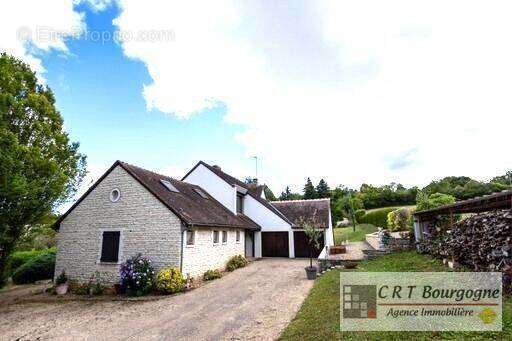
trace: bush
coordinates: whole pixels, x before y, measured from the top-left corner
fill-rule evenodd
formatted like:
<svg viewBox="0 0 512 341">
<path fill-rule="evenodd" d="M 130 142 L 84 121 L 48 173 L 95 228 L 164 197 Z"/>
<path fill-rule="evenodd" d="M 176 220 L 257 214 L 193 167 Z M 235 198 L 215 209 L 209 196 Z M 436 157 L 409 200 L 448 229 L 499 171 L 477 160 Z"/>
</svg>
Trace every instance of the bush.
<svg viewBox="0 0 512 341">
<path fill-rule="evenodd" d="M 11 254 L 8 261 L 8 272 L 13 273 L 17 269 L 28 261 L 40 255 L 45 254 L 51 254 L 56 255 L 56 247 L 43 250 L 23 251 L 18 251 Z"/>
<path fill-rule="evenodd" d="M 70 284 L 70 289 L 74 294 L 81 295 L 97 296 L 103 294 L 105 290 L 105 285 L 104 285 L 99 272 L 98 271 L 93 275 L 92 275 L 87 283 L 77 283 L 73 281 Z"/>
<path fill-rule="evenodd" d="M 164 268 L 158 272 L 155 283 L 158 291 L 165 294 L 171 294 L 179 292 L 183 290 L 185 284 L 185 280 L 180 270 L 176 268 Z"/>
<path fill-rule="evenodd" d="M 226 266 L 226 270 L 231 272 L 238 268 L 245 267 L 248 263 L 245 257 L 241 255 L 237 255 L 235 256 L 234 256 L 228 261 Z"/>
<path fill-rule="evenodd" d="M 392 231 L 405 231 L 409 229 L 411 225 L 411 214 L 409 210 L 405 208 L 400 208 L 388 213 L 387 220 L 387 224 L 388 228 Z"/>
<path fill-rule="evenodd" d="M 51 253 L 45 253 L 47 254 L 42 254 L 29 260 L 13 272 L 12 279 L 14 283 L 19 284 L 33 283 L 39 280 L 48 279 L 53 278 L 55 266 L 55 254 Z"/>
<path fill-rule="evenodd" d="M 208 281 L 220 278 L 222 277 L 222 275 L 219 269 L 215 269 L 213 270 L 207 270 L 203 275 L 203 280 Z"/>
<path fill-rule="evenodd" d="M 154 270 L 151 264 L 151 261 L 145 258 L 139 253 L 139 254 L 129 259 L 120 266 L 120 285 L 127 294 L 133 296 L 141 296 L 147 294 L 153 286 Z"/>
<path fill-rule="evenodd" d="M 364 209 L 359 209 L 355 211 L 354 215 L 357 223 L 361 223 L 361 221 L 360 221 L 362 217 L 366 214 L 366 210 Z"/>
<path fill-rule="evenodd" d="M 388 213 L 392 212 L 392 211 L 396 210 L 396 207 L 385 207 L 387 208 L 383 208 L 370 211 L 365 214 L 358 222 L 362 224 L 370 224 L 374 225 L 378 227 L 386 227 L 387 225 L 387 219 Z"/>
<path fill-rule="evenodd" d="M 62 270 L 61 274 L 56 278 L 55 283 L 57 285 L 59 285 L 67 283 L 68 279 L 66 273 L 65 275 L 65 270 Z"/>
</svg>

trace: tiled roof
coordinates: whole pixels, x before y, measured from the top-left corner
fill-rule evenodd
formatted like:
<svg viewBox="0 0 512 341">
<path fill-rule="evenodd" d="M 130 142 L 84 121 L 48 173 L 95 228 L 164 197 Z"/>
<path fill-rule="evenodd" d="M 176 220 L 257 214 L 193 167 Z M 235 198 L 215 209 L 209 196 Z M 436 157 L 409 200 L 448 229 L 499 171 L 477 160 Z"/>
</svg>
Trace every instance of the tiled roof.
<svg viewBox="0 0 512 341">
<path fill-rule="evenodd" d="M 83 196 L 57 221 L 56 227 L 65 217 L 93 189 L 115 166 L 119 165 L 142 185 L 183 221 L 187 225 L 192 226 L 233 227 L 237 227 L 255 230 L 261 229 L 255 222 L 244 216 L 237 216 L 226 208 L 202 189 L 198 186 L 181 181 L 134 166 L 121 161 L 117 161 Z M 170 182 L 178 192 L 169 190 L 161 180 Z"/>
<path fill-rule="evenodd" d="M 301 200 L 279 201 L 274 201 L 270 203 L 284 214 L 293 224 L 293 228 L 300 228 L 304 222 L 312 224 L 319 228 L 329 228 L 330 199 L 313 199 L 311 200 Z"/>
<path fill-rule="evenodd" d="M 194 168 L 186 174 L 182 180 L 186 178 L 197 166 L 201 164 L 207 168 L 222 179 L 229 184 L 234 186 L 235 185 L 247 189 L 249 195 L 259 202 L 264 206 L 280 217 L 288 223 L 292 224 L 292 222 L 268 201 L 261 197 L 261 193 L 258 197 L 253 189 L 247 184 L 224 172 L 218 167 L 209 165 L 201 160 Z"/>
</svg>

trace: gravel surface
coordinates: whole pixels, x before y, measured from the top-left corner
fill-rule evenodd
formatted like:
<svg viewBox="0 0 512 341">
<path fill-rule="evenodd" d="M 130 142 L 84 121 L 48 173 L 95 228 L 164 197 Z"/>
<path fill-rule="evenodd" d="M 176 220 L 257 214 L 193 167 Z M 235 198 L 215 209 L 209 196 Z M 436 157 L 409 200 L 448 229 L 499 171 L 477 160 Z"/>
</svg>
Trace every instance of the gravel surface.
<svg viewBox="0 0 512 341">
<path fill-rule="evenodd" d="M 236 271 L 189 292 L 152 301 L 72 300 L 47 299 L 38 301 L 37 295 L 27 300 L 4 300 L 6 293 L 0 293 L 0 340 L 22 339 L 95 340 L 147 340 L 151 339 L 194 340 L 271 340 L 276 339 L 296 313 L 314 283 L 305 279 L 304 267 L 308 264 L 308 260 L 278 259 L 263 259 L 252 263 L 245 268 Z"/>
</svg>

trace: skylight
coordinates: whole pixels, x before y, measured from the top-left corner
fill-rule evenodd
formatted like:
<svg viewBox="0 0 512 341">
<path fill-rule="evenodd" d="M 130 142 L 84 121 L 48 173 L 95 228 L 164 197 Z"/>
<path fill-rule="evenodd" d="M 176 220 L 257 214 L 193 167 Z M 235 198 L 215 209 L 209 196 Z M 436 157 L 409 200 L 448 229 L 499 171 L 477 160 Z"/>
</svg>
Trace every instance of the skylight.
<svg viewBox="0 0 512 341">
<path fill-rule="evenodd" d="M 169 191 L 179 193 L 179 190 L 170 182 L 166 180 L 160 179 L 161 184 L 165 186 Z"/>
<path fill-rule="evenodd" d="M 194 188 L 194 191 L 199 194 L 202 198 L 207 199 L 208 199 L 208 196 L 201 190 L 197 188 Z"/>
</svg>

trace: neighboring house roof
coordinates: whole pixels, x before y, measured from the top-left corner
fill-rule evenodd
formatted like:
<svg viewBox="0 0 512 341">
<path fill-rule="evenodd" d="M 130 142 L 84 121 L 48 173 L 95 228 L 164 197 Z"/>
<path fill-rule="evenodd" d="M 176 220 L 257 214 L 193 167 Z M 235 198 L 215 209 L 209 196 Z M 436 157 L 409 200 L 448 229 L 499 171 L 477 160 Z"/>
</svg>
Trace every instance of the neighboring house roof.
<svg viewBox="0 0 512 341">
<path fill-rule="evenodd" d="M 65 214 L 63 214 L 54 225 L 58 227 L 63 219 L 96 187 L 116 166 L 120 166 L 175 214 L 188 226 L 236 227 L 254 230 L 259 230 L 260 226 L 246 216 L 237 216 L 226 208 L 211 196 L 204 190 L 198 186 L 181 181 L 140 168 L 117 160 L 113 165 Z M 160 180 L 167 181 L 178 190 L 178 192 L 170 191 Z M 204 198 L 200 193 L 204 193 Z"/>
<path fill-rule="evenodd" d="M 293 228 L 300 228 L 305 223 L 312 224 L 319 228 L 329 228 L 330 203 L 330 199 L 312 199 L 310 200 L 301 200 L 279 201 L 275 201 L 271 202 L 274 206 L 286 216 L 289 220 L 293 222 Z"/>
<path fill-rule="evenodd" d="M 251 186 L 222 171 L 219 167 L 211 166 L 203 161 L 199 161 L 182 179 L 183 180 L 191 173 L 200 165 L 203 165 L 215 174 L 220 178 L 229 184 L 233 186 L 238 186 L 243 188 L 247 190 L 249 195 L 259 202 L 268 209 L 277 215 L 286 222 L 292 225 L 294 224 L 267 200 L 261 197 L 261 192 L 260 195 L 256 195 L 255 191 L 251 189 Z"/>
</svg>

